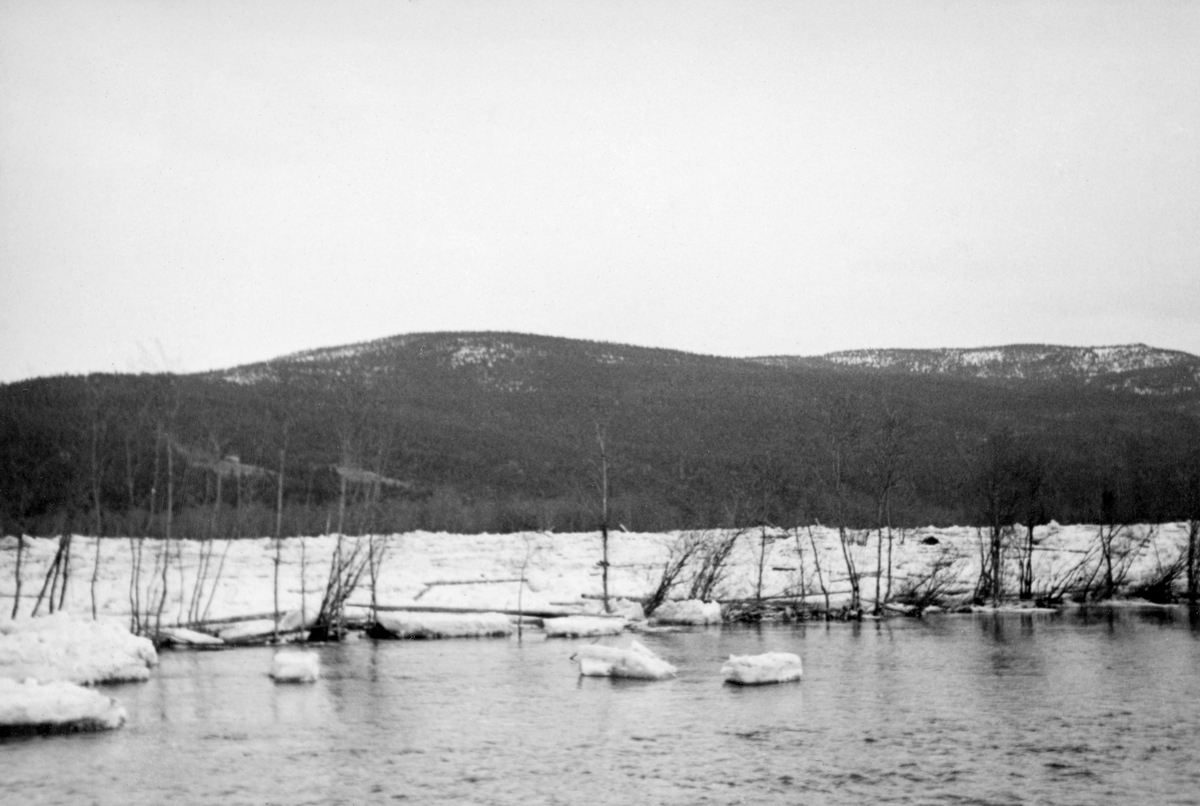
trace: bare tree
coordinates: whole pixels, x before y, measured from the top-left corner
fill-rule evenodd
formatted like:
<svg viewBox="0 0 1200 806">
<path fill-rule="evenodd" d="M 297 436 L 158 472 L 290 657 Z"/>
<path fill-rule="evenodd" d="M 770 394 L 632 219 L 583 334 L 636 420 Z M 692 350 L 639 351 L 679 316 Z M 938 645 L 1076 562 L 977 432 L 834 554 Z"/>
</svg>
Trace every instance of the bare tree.
<svg viewBox="0 0 1200 806">
<path fill-rule="evenodd" d="M 830 596 L 829 591 L 825 583 L 820 564 L 819 553 L 815 541 L 812 526 L 807 527 L 808 536 L 813 552 L 813 558 L 819 586 L 823 595 L 825 606 L 825 616 L 827 620 L 830 618 Z M 797 528 L 797 542 L 799 545 L 799 531 Z"/>
<path fill-rule="evenodd" d="M 107 429 L 107 420 L 103 410 L 104 396 L 98 382 L 89 377 L 87 383 L 89 398 L 90 428 L 89 428 L 90 489 L 94 521 L 95 553 L 90 584 L 91 609 L 93 619 L 97 618 L 96 590 L 100 567 L 103 530 L 101 491 L 102 463 L 100 453 L 100 445 L 104 434 Z"/>
<path fill-rule="evenodd" d="M 864 458 L 865 475 L 875 502 L 875 522 L 877 539 L 874 613 L 879 614 L 891 590 L 893 544 L 892 505 L 906 468 L 911 431 L 909 420 L 884 400 L 874 420 Z M 885 533 L 887 550 L 886 593 L 882 588 L 884 576 L 884 555 Z"/>
<path fill-rule="evenodd" d="M 278 644 L 279 636 L 280 606 L 279 597 L 279 578 L 282 550 L 282 525 L 284 481 L 288 440 L 288 425 L 285 419 L 283 426 L 282 444 L 279 451 L 279 468 L 277 474 L 275 530 L 274 541 L 273 592 L 274 627 L 273 638 Z M 372 587 L 372 595 L 374 600 L 374 581 Z"/>
<path fill-rule="evenodd" d="M 594 424 L 598 451 L 597 480 L 600 508 L 600 523 L 602 547 L 602 558 L 599 563 L 602 573 L 602 589 L 604 609 L 606 613 L 611 612 L 609 593 L 609 488 L 608 459 L 605 430 L 597 420 Z"/>
<path fill-rule="evenodd" d="M 686 531 L 680 533 L 670 540 L 667 546 L 667 556 L 652 590 L 643 603 L 645 616 L 649 617 L 667 600 L 671 593 L 683 580 L 686 571 L 693 561 L 705 551 L 708 540 L 706 532 Z"/>
<path fill-rule="evenodd" d="M 855 541 L 849 530 L 850 512 L 851 477 L 860 447 L 863 430 L 863 419 L 858 400 L 848 394 L 838 405 L 826 411 L 827 425 L 825 439 L 827 484 L 832 494 L 833 514 L 848 578 L 851 589 L 850 609 L 855 612 L 861 608 L 860 575 L 851 546 Z"/>
<path fill-rule="evenodd" d="M 992 431 L 980 447 L 976 456 L 974 473 L 970 480 L 975 508 L 987 531 L 986 549 L 981 560 L 980 578 L 977 590 L 979 596 L 989 598 L 994 607 L 999 605 L 1003 593 L 1004 549 L 1014 523 L 1021 492 L 1020 474 L 1016 462 L 1016 448 L 1013 433 L 1006 428 Z"/>
<path fill-rule="evenodd" d="M 691 581 L 688 598 L 711 601 L 721 585 L 727 578 L 729 571 L 729 560 L 739 538 L 744 534 L 744 530 L 717 530 L 704 533 L 703 543 L 698 551 L 699 566 Z"/>
<path fill-rule="evenodd" d="M 14 619 L 18 617 L 22 585 L 22 567 L 23 551 L 25 539 L 23 534 L 17 529 L 16 539 L 17 545 L 14 572 L 14 598 L 13 605 L 10 617 Z"/>
<path fill-rule="evenodd" d="M 1186 546 L 1183 553 L 1184 561 L 1185 595 L 1188 601 L 1194 603 L 1200 600 L 1200 451 L 1193 451 L 1179 472 L 1181 485 L 1184 491 L 1184 502 L 1187 521 L 1187 533 Z"/>
</svg>

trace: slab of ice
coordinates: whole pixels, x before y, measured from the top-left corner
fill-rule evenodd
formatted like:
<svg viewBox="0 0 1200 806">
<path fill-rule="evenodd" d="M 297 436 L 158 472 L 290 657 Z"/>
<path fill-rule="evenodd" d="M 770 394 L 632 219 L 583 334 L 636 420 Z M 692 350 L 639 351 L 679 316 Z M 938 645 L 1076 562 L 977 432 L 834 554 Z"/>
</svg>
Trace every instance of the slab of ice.
<svg viewBox="0 0 1200 806">
<path fill-rule="evenodd" d="M 646 617 L 641 603 L 635 600 L 622 599 L 613 603 L 612 613 L 620 616 L 629 621 L 644 621 Z"/>
<path fill-rule="evenodd" d="M 313 652 L 291 651 L 280 651 L 274 655 L 270 676 L 277 682 L 298 683 L 307 683 L 316 682 L 320 675 L 320 669 L 319 656 Z"/>
<path fill-rule="evenodd" d="M 218 635 L 223 642 L 230 644 L 261 642 L 273 636 L 276 628 L 274 619 L 255 619 L 231 624 L 219 630 Z"/>
<path fill-rule="evenodd" d="M 169 627 L 160 629 L 158 634 L 160 639 L 168 645 L 181 646 L 221 646 L 225 643 L 221 638 L 208 634 L 179 627 Z"/>
<path fill-rule="evenodd" d="M 263 642 L 275 635 L 276 627 L 274 619 L 256 619 L 233 623 L 219 630 L 218 634 L 223 641 L 230 644 Z M 313 627 L 318 615 L 315 611 L 307 614 L 307 618 L 303 618 L 300 609 L 283 614 L 279 619 L 278 633 L 283 634 L 292 633 Z"/>
<path fill-rule="evenodd" d="M 594 637 L 621 634 L 625 628 L 625 620 L 621 618 L 607 617 L 577 616 L 544 619 L 543 626 L 547 637 Z"/>
<path fill-rule="evenodd" d="M 146 638 L 134 635 L 118 624 L 74 617 L 61 611 L 55 614 L 36 618 L 0 619 L 0 677 L 22 680 L 29 677 L 44 682 L 60 680 L 82 684 L 146 680 L 149 676 L 149 667 L 157 664 L 157 654 L 152 643 Z"/>
<path fill-rule="evenodd" d="M 116 729 L 126 721 L 126 712 L 115 700 L 73 683 L 57 681 L 42 684 L 31 678 L 22 682 L 0 677 L 0 736 L 33 733 L 51 733 Z"/>
<path fill-rule="evenodd" d="M 467 613 L 400 612 L 387 614 L 381 613 L 377 616 L 377 625 L 384 634 L 397 638 L 437 639 L 461 637 L 495 637 L 511 635 L 513 628 L 508 617 L 500 613 Z"/>
<path fill-rule="evenodd" d="M 312 629 L 315 625 L 319 615 L 320 614 L 310 609 L 307 613 L 300 610 L 293 610 L 288 612 L 281 617 L 279 628 L 281 632 L 291 632 Z"/>
<path fill-rule="evenodd" d="M 660 623 L 667 624 L 694 625 L 718 624 L 722 621 L 720 604 L 716 602 L 704 602 L 700 600 L 685 600 L 683 601 L 662 603 L 653 615 L 655 620 Z"/>
<path fill-rule="evenodd" d="M 676 672 L 676 668 L 660 658 L 635 639 L 628 649 L 624 649 L 594 644 L 580 648 L 571 658 L 579 663 L 581 676 L 597 676 L 640 679 L 660 680 L 673 676 Z"/>
<path fill-rule="evenodd" d="M 731 656 L 721 669 L 721 673 L 728 682 L 744 685 L 753 685 L 785 682 L 800 680 L 802 675 L 802 665 L 800 657 L 793 653 L 771 652 L 759 655 Z"/>
<path fill-rule="evenodd" d="M 610 598 L 607 612 L 604 603 L 600 598 L 589 598 L 583 602 L 583 615 L 613 615 L 620 616 L 629 621 L 636 621 L 645 620 L 644 610 L 639 600 L 623 598 Z"/>
</svg>

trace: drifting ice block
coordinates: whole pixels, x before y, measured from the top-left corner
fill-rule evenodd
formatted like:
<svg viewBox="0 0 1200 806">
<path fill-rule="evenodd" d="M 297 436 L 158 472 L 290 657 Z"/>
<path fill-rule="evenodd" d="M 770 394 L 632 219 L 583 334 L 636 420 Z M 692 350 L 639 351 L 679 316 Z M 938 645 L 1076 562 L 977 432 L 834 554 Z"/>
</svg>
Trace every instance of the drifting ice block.
<svg viewBox="0 0 1200 806">
<path fill-rule="evenodd" d="M 675 602 L 667 602 L 663 604 L 654 612 L 653 616 L 656 621 L 663 624 L 696 625 L 719 624 L 722 620 L 720 603 L 714 602 L 704 602 L 700 600 L 686 600 Z"/>
<path fill-rule="evenodd" d="M 731 656 L 722 668 L 721 673 L 727 682 L 744 685 L 768 684 L 800 680 L 802 675 L 802 665 L 800 657 L 794 653 L 773 652 L 757 655 Z"/>
<path fill-rule="evenodd" d="M 442 638 L 508 636 L 512 631 L 512 624 L 504 614 L 491 612 L 475 613 L 400 612 L 392 614 L 380 613 L 377 617 L 377 625 L 384 632 L 397 638 L 415 638 L 438 639 Z"/>
<path fill-rule="evenodd" d="M 591 637 L 620 634 L 624 631 L 625 622 L 624 618 L 577 616 L 570 616 L 560 618 L 544 619 L 543 626 L 547 637 Z"/>
<path fill-rule="evenodd" d="M 42 684 L 31 678 L 22 682 L 0 677 L 0 736 L 39 733 L 59 733 L 116 729 L 126 721 L 126 712 L 115 700 L 70 682 L 58 681 Z"/>
<path fill-rule="evenodd" d="M 276 682 L 297 683 L 309 683 L 318 681 L 320 673 L 319 657 L 316 653 L 295 651 L 282 651 L 275 654 L 270 675 Z"/>
<path fill-rule="evenodd" d="M 589 676 L 659 680 L 673 676 L 676 672 L 676 668 L 660 658 L 639 642 L 633 641 L 629 649 L 624 649 L 598 645 L 591 645 L 580 648 L 571 658 L 579 662 L 581 676 Z"/>
</svg>

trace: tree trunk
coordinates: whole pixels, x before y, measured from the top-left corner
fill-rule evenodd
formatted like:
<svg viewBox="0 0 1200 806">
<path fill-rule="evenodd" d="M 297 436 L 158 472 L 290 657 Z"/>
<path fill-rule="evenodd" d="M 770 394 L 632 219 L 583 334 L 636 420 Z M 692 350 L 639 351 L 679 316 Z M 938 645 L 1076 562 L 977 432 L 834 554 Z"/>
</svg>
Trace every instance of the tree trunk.
<svg viewBox="0 0 1200 806">
<path fill-rule="evenodd" d="M 1188 602 L 1195 602 L 1200 591 L 1196 590 L 1198 586 L 1198 573 L 1196 573 L 1196 543 L 1200 538 L 1200 521 L 1194 518 L 1188 522 L 1188 565 L 1187 570 L 1188 592 Z"/>
<path fill-rule="evenodd" d="M 603 600 L 605 613 L 611 613 L 609 594 L 609 570 L 608 547 L 609 540 L 608 529 L 608 484 L 607 461 L 604 434 L 597 423 L 597 440 L 599 445 L 601 478 L 600 480 L 601 510 L 602 561 L 601 559 Z"/>
<path fill-rule="evenodd" d="M 17 548 L 14 573 L 15 579 L 14 599 L 13 606 L 10 617 L 14 619 L 18 617 L 22 583 L 22 566 L 24 539 L 24 535 L 17 529 Z"/>
<path fill-rule="evenodd" d="M 287 442 L 287 433 L 285 427 L 284 434 L 284 446 L 280 449 L 276 509 L 274 572 L 273 586 L 274 618 L 275 624 L 273 634 L 274 642 L 278 644 L 280 615 L 279 598 L 279 573 L 281 561 L 282 522 L 283 502 L 284 476 Z"/>
<path fill-rule="evenodd" d="M 828 590 L 824 582 L 821 568 L 819 560 L 819 553 L 816 546 L 811 526 L 808 526 L 808 532 L 813 552 L 815 569 L 817 574 L 818 582 L 822 592 L 825 604 L 825 617 L 827 621 L 830 619 L 830 599 Z"/>
<path fill-rule="evenodd" d="M 160 630 L 162 613 L 166 603 L 168 592 L 168 574 L 170 562 L 170 548 L 173 520 L 173 494 L 174 490 L 173 477 L 173 450 L 170 440 L 168 440 L 167 449 L 167 498 L 165 532 L 162 554 L 163 558 L 161 573 L 161 579 L 162 589 L 156 613 L 155 628 L 156 633 Z"/>
</svg>

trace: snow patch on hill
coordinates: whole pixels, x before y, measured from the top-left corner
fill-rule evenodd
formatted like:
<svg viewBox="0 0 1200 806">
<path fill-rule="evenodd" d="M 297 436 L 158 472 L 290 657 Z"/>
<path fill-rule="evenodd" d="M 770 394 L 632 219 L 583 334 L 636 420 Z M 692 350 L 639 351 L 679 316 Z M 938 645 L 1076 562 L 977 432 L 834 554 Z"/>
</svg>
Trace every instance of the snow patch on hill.
<svg viewBox="0 0 1200 806">
<path fill-rule="evenodd" d="M 1142 344 L 1090 347 L 1066 347 L 1043 345 L 1018 345 L 982 348 L 955 348 L 920 350 L 857 350 L 837 352 L 809 359 L 776 357 L 754 360 L 779 365 L 827 365 L 928 374 L 953 374 L 984 378 L 1048 380 L 1078 380 L 1089 382 L 1099 377 L 1130 372 L 1200 364 L 1195 356 L 1183 352 L 1157 349 Z M 1194 390 L 1194 385 L 1178 384 L 1174 387 L 1134 381 L 1116 384 L 1113 388 L 1123 388 L 1143 394 L 1181 393 Z M 1200 378 L 1200 365 L 1193 373 L 1193 382 Z"/>
</svg>

